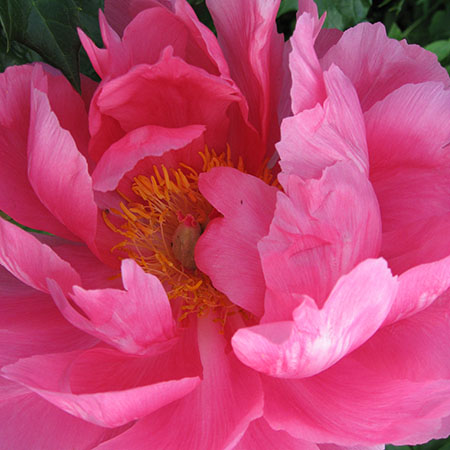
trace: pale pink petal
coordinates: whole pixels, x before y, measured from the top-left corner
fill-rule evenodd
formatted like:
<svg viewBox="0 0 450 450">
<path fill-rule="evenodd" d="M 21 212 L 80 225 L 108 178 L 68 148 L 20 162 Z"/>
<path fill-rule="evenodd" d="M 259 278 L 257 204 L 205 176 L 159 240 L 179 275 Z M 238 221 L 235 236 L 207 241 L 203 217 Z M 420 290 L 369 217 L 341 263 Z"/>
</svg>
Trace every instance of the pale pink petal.
<svg viewBox="0 0 450 450">
<path fill-rule="evenodd" d="M 370 152 L 371 175 L 386 168 L 395 168 L 407 166 L 422 167 L 432 167 L 437 165 L 450 163 L 450 155 L 447 146 L 450 142 L 450 131 L 448 125 L 450 118 L 450 91 L 440 83 L 429 82 L 415 85 L 409 84 L 401 87 L 390 94 L 371 108 L 364 114 L 367 130 L 367 141 Z"/>
<path fill-rule="evenodd" d="M 207 0 L 207 6 L 212 15 L 218 34 L 218 39 L 230 68 L 231 76 L 246 98 L 249 108 L 249 121 L 262 136 L 263 143 L 268 146 L 269 156 L 273 153 L 273 144 L 279 140 L 279 125 L 277 113 L 280 96 L 285 68 L 283 64 L 283 37 L 277 33 L 275 20 L 279 5 L 279 0 L 272 1 L 232 0 L 225 2 L 218 0 Z"/>
<path fill-rule="evenodd" d="M 388 373 L 392 376 L 401 379 L 407 379 L 415 382 L 444 379 L 450 380 L 450 348 L 448 344 L 450 336 L 450 291 L 446 292 L 428 307 L 420 311 L 381 329 L 365 344 L 358 349 L 353 355 L 355 359 L 369 369 L 381 373 Z M 404 287 L 400 276 L 400 288 L 403 294 L 407 294 Z"/>
<path fill-rule="evenodd" d="M 314 47 L 316 39 L 325 19 L 324 15 L 320 21 L 317 12 L 317 8 L 315 4 L 304 5 L 306 11 L 299 15 L 294 33 L 290 41 L 292 46 L 292 50 L 289 56 L 289 66 L 292 78 L 291 100 L 293 113 L 296 114 L 306 109 L 311 109 L 318 103 L 322 104 L 327 95 L 323 77 L 322 69 Z"/>
<path fill-rule="evenodd" d="M 0 429 L 0 448 L 7 450 L 28 450 L 33 449 L 60 450 L 65 448 L 82 449 L 91 449 L 102 442 L 112 438 L 127 428 L 110 429 L 91 424 L 66 413 L 27 389 L 17 384 L 0 377 L 0 421 L 2 425 Z"/>
<path fill-rule="evenodd" d="M 314 47 L 318 58 L 321 59 L 333 45 L 335 45 L 343 35 L 343 31 L 336 29 L 325 29 L 323 28 L 320 32 L 315 42 Z"/>
<path fill-rule="evenodd" d="M 318 104 L 312 109 L 303 111 L 292 117 L 283 120 L 281 128 L 281 141 L 276 146 L 281 159 L 280 165 L 285 173 L 293 173 L 304 178 L 319 177 L 323 169 L 337 161 L 351 159 L 362 172 L 368 173 L 368 157 L 364 122 L 358 98 L 354 89 L 350 82 L 337 66 L 333 66 L 324 76 L 327 98 L 322 105 Z"/>
<path fill-rule="evenodd" d="M 21 358 L 39 354 L 67 351 L 90 347 L 95 344 L 97 340 L 79 331 L 66 321 L 55 306 L 50 296 L 27 286 L 16 279 L 1 267 L 0 277 L 0 365 L 8 364 Z"/>
<path fill-rule="evenodd" d="M 392 308 L 386 320 L 385 324 L 391 323 L 404 318 L 415 314 L 426 308 L 430 305 L 442 294 L 450 287 L 450 256 L 439 261 L 416 266 L 399 275 L 399 289 Z"/>
<path fill-rule="evenodd" d="M 46 278 L 49 277 L 57 281 L 64 292 L 69 291 L 73 285 L 80 284 L 80 278 L 77 272 L 67 262 L 63 260 L 48 246 L 40 243 L 33 235 L 10 223 L 5 220 L 0 220 L 0 264 L 4 266 L 8 271 L 25 284 L 43 292 L 48 292 Z"/>
<path fill-rule="evenodd" d="M 196 139 L 200 137 L 205 130 L 205 127 L 200 125 L 193 125 L 180 128 L 164 128 L 157 126 L 148 125 L 134 130 L 126 134 L 125 137 L 114 143 L 105 153 L 100 160 L 95 169 L 93 175 L 94 189 L 105 192 L 116 188 L 121 178 L 136 165 L 139 161 L 148 156 L 160 156 L 171 150 L 176 150 L 186 146 Z"/>
<path fill-rule="evenodd" d="M 262 415 L 262 394 L 260 381 L 258 375 L 238 362 L 232 353 L 227 353 L 225 339 L 220 332 L 220 326 L 207 318 L 201 318 L 198 327 L 198 339 L 203 370 L 203 380 L 197 389 L 183 399 L 157 411 L 140 421 L 124 434 L 100 446 L 99 450 L 123 448 L 130 450 L 140 450 L 144 448 L 170 448 L 173 444 L 183 442 L 183 450 L 221 450 L 225 448 L 232 448 L 246 430 L 250 422 Z"/>
<path fill-rule="evenodd" d="M 344 32 L 342 38 L 325 55 L 321 60 L 322 67 L 326 70 L 333 64 L 337 64 L 350 79 L 354 85 L 361 101 L 363 111 L 368 109 L 391 92 L 405 84 L 429 81 L 436 81 L 443 82 L 446 86 L 450 85 L 448 74 L 444 68 L 440 66 L 435 55 L 415 45 L 407 45 L 405 41 L 399 42 L 394 39 L 387 38 L 384 26 L 380 23 L 375 24 L 363 23 Z"/>
<path fill-rule="evenodd" d="M 225 217 L 216 219 L 209 224 L 197 243 L 195 255 L 197 267 L 209 276 L 216 288 L 225 294 L 233 303 L 258 316 L 262 316 L 265 286 L 257 245 L 257 242 L 268 233 L 275 206 L 277 189 L 254 177 L 230 168 L 216 168 L 200 176 L 199 188 L 204 197 Z"/>
<path fill-rule="evenodd" d="M 272 376 L 284 378 L 302 378 L 314 375 L 328 368 L 369 339 L 379 328 L 389 312 L 397 290 L 397 282 L 392 276 L 385 261 L 381 260 L 367 260 L 360 264 L 348 274 L 339 279 L 322 309 L 319 310 L 313 299 L 305 296 L 302 303 L 293 312 L 293 321 L 268 323 L 238 330 L 232 339 L 233 349 L 240 360 L 254 369 Z"/>
<path fill-rule="evenodd" d="M 21 360 L 2 369 L 2 374 L 5 378 L 18 382 L 68 413 L 92 423 L 110 428 L 122 425 L 142 417 L 187 394 L 199 384 L 200 379 L 196 377 L 187 377 L 156 382 L 152 384 L 140 385 L 138 378 L 136 384 L 126 389 L 111 389 L 111 385 L 104 391 L 100 392 L 74 393 L 71 384 L 71 374 L 72 364 L 83 354 L 77 351 L 69 353 L 36 356 Z M 120 358 L 114 367 L 116 371 Z"/>
<path fill-rule="evenodd" d="M 450 407 L 450 381 L 441 379 L 423 382 L 416 382 L 404 379 L 396 379 L 387 371 L 373 372 L 348 356 L 336 365 L 316 376 L 299 380 L 283 380 L 270 377 L 263 377 L 265 397 L 265 417 L 274 429 L 282 429 L 299 438 L 314 442 L 331 442 L 342 446 L 373 445 L 391 442 L 408 444 L 425 442 L 442 432 L 441 418 L 449 415 Z"/>
<path fill-rule="evenodd" d="M 125 290 L 109 289 L 85 290 L 77 286 L 73 287 L 73 292 L 70 296 L 76 305 L 83 311 L 84 315 L 80 314 L 69 302 L 57 284 L 49 279 L 49 288 L 58 307 L 66 318 L 75 326 L 95 336 L 127 353 L 145 354 L 148 350 L 152 351 L 152 345 L 159 345 L 169 348 L 175 341 L 176 328 L 168 298 L 159 280 L 154 276 L 146 273 L 132 260 L 123 260 L 122 265 L 122 278 Z"/>
<path fill-rule="evenodd" d="M 93 198 L 92 185 L 85 158 L 79 152 L 71 135 L 68 131 L 61 128 L 57 118 L 51 109 L 47 96 L 35 88 L 32 92 L 29 135 L 28 144 L 28 173 L 30 182 L 34 190 L 41 201 L 51 212 L 75 234 L 88 243 L 92 242 L 95 234 L 97 219 L 97 208 Z"/>
<path fill-rule="evenodd" d="M 277 431 L 270 428 L 265 419 L 261 418 L 252 422 L 249 426 L 243 437 L 233 449 L 236 450 L 257 450 L 266 449 L 289 450 L 319 450 L 320 447 L 313 443 L 307 442 L 296 438 L 283 431 Z"/>
<path fill-rule="evenodd" d="M 290 320 L 293 308 L 299 304 L 298 295 L 307 294 L 321 306 L 337 280 L 364 259 L 378 256 L 381 238 L 381 224 L 378 206 L 372 187 L 364 175 L 350 163 L 342 162 L 326 169 L 321 179 L 304 181 L 292 175 L 283 179 L 286 194 L 279 192 L 275 212 L 269 234 L 260 241 L 258 246 L 267 288 L 263 322 Z"/>
</svg>

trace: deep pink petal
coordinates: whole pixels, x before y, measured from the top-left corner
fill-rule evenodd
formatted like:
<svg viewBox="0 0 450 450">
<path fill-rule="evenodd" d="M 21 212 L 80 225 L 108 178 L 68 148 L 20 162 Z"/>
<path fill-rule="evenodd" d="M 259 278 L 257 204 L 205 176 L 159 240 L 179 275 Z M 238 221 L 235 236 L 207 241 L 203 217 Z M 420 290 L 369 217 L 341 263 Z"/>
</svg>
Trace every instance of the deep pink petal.
<svg viewBox="0 0 450 450">
<path fill-rule="evenodd" d="M 450 291 L 437 299 L 428 307 L 378 331 L 375 336 L 354 353 L 354 358 L 369 369 L 381 373 L 388 373 L 397 378 L 419 382 L 424 381 L 444 379 L 450 380 L 450 348 L 447 344 L 450 337 Z M 399 279 L 403 295 L 408 293 L 402 283 L 403 274 Z"/>
<path fill-rule="evenodd" d="M 306 12 L 299 15 L 294 33 L 290 41 L 292 47 L 292 51 L 289 56 L 289 66 L 292 79 L 291 99 L 293 113 L 296 114 L 306 109 L 311 109 L 318 103 L 323 103 L 326 97 L 326 90 L 324 82 L 322 70 L 314 46 L 325 17 L 319 20 L 315 4 L 309 4 Z"/>
<path fill-rule="evenodd" d="M 146 381 L 146 374 L 150 373 L 150 379 L 161 361 L 158 355 L 148 361 L 148 372 L 140 374 L 128 364 L 120 353 L 109 358 L 107 367 L 102 369 L 102 353 L 98 354 L 86 364 L 85 354 L 81 352 L 70 352 L 70 353 L 36 356 L 19 361 L 2 369 L 2 375 L 11 380 L 18 382 L 68 413 L 92 423 L 110 428 L 122 425 L 146 415 L 179 398 L 183 397 L 197 386 L 200 380 L 197 376 L 176 379 L 167 377 L 167 373 L 163 368 L 161 380 L 142 385 L 142 380 Z M 128 371 L 125 383 L 121 380 L 122 386 L 117 386 L 117 372 L 122 363 Z M 139 359 L 130 361 L 142 369 L 147 361 Z M 87 370 L 87 366 L 96 369 L 91 375 Z M 78 365 L 84 363 L 84 368 L 80 371 Z M 134 376 L 135 382 L 130 381 L 130 375 Z M 163 361 L 168 359 L 163 355 Z M 122 387 L 128 382 L 128 387 Z M 80 385 L 80 376 L 83 383 Z M 108 350 L 103 349 L 103 354 Z M 109 377 L 105 376 L 109 371 Z"/>
<path fill-rule="evenodd" d="M 257 246 L 257 242 L 268 233 L 275 206 L 277 189 L 254 177 L 230 168 L 217 168 L 201 175 L 199 182 L 200 191 L 205 197 L 224 217 L 211 222 L 197 243 L 195 256 L 197 267 L 209 276 L 216 288 L 227 295 L 232 302 L 258 316 L 262 316 L 265 287 L 264 278 Z"/>
<path fill-rule="evenodd" d="M 30 129 L 28 143 L 28 171 L 30 183 L 42 203 L 70 230 L 86 242 L 92 242 L 95 234 L 97 219 L 97 208 L 93 198 L 92 185 L 85 158 L 80 154 L 70 133 L 60 127 L 57 117 L 51 110 L 49 102 L 45 94 L 35 89 L 32 93 L 30 120 Z"/>
<path fill-rule="evenodd" d="M 40 292 L 25 285 L 16 279 L 1 267 L 0 275 L 0 365 L 8 364 L 21 358 L 39 354 L 67 351 L 89 347 L 95 344 L 97 340 L 76 329 L 63 318 L 49 295 Z"/>
<path fill-rule="evenodd" d="M 236 88 L 220 78 L 212 76 L 201 70 L 188 65 L 180 59 L 167 55 L 158 63 L 153 66 L 141 65 L 135 67 L 126 74 L 105 84 L 98 98 L 97 103 L 102 113 L 108 115 L 117 120 L 125 131 L 152 124 L 169 128 L 176 128 L 195 124 L 206 125 L 208 129 L 205 138 L 210 146 L 219 149 L 226 140 L 227 121 L 224 119 L 226 110 L 231 103 L 239 100 Z"/>
<path fill-rule="evenodd" d="M 0 105 L 0 155 L 2 162 L 0 166 L 0 208 L 20 223 L 36 229 L 44 230 L 60 236 L 76 240 L 75 236 L 48 211 L 35 194 L 28 178 L 28 159 L 27 150 L 30 119 L 30 95 L 32 83 L 42 91 L 48 93 L 49 100 L 63 127 L 70 131 L 78 144 L 83 148 L 86 144 L 87 132 L 86 116 L 81 100 L 64 77 L 53 69 L 51 73 L 47 66 L 38 64 L 31 66 L 10 67 L 0 77 L 1 98 Z M 60 101 L 65 101 L 63 109 Z"/>
<path fill-rule="evenodd" d="M 446 257 L 450 254 L 450 212 L 442 215 L 424 219 L 405 225 L 394 230 L 383 234 L 382 245 L 380 253 L 388 262 L 390 267 L 395 274 L 400 274 L 413 267 L 419 265 L 434 262 Z"/>
<path fill-rule="evenodd" d="M 233 349 L 240 360 L 254 369 L 272 376 L 284 378 L 298 378 L 309 377 L 326 369 L 369 339 L 381 325 L 389 312 L 397 290 L 397 284 L 383 260 L 366 260 L 348 274 L 339 279 L 323 307 L 320 311 L 310 297 L 304 297 L 303 302 L 293 311 L 293 321 L 268 323 L 238 330 L 232 340 Z"/>
<path fill-rule="evenodd" d="M 213 74 L 221 74 L 228 78 L 229 71 L 221 50 L 213 33 L 199 21 L 191 6 L 185 0 L 144 0 L 110 1 L 106 0 L 105 5 L 105 13 L 109 22 L 118 33 L 123 36 L 124 42 L 135 40 L 133 48 L 127 44 L 131 52 L 137 52 L 146 58 L 145 62 L 149 63 L 152 54 L 156 51 L 160 52 L 167 45 L 179 45 L 179 49 L 175 48 L 175 53 L 190 63 L 203 68 Z M 144 26 L 145 33 L 151 46 L 146 55 L 141 51 L 145 48 L 141 40 L 137 41 L 133 35 L 140 36 L 142 32 L 139 26 Z M 153 13 L 165 19 L 155 23 Z M 151 27 L 145 28 L 145 22 L 152 18 Z M 167 25 L 162 32 L 159 28 L 162 21 Z M 137 21 L 133 21 L 140 13 L 146 11 Z"/>
<path fill-rule="evenodd" d="M 387 38 L 384 26 L 380 23 L 374 24 L 362 23 L 344 32 L 342 38 L 325 55 L 321 61 L 322 67 L 326 70 L 333 64 L 337 64 L 350 79 L 354 85 L 361 101 L 363 111 L 368 109 L 391 92 L 405 84 L 429 81 L 436 81 L 443 82 L 446 86 L 450 85 L 448 74 L 444 68 L 438 63 L 436 55 L 423 49 L 416 45 L 407 45 L 405 41 L 399 42 L 394 39 Z"/>
<path fill-rule="evenodd" d="M 392 308 L 384 324 L 388 324 L 400 320 L 415 314 L 425 309 L 429 306 L 450 287 L 450 256 L 439 261 L 416 266 L 399 275 L 399 289 Z"/>
<path fill-rule="evenodd" d="M 203 380 L 197 389 L 183 399 L 152 414 L 140 421 L 126 433 L 100 446 L 99 450 L 126 448 L 130 450 L 140 450 L 144 448 L 170 448 L 175 443 L 182 442 L 184 450 L 220 450 L 233 447 L 243 434 L 251 421 L 262 415 L 262 393 L 259 377 L 237 361 L 232 353 L 226 353 L 226 343 L 224 337 L 219 333 L 220 327 L 208 318 L 199 319 L 199 330 L 198 334 L 200 353 L 203 366 Z"/>
<path fill-rule="evenodd" d="M 286 194 L 279 192 L 275 212 L 268 236 L 263 238 L 258 245 L 267 288 L 264 321 L 291 320 L 291 313 L 301 300 L 297 296 L 305 294 L 313 298 L 321 306 L 337 280 L 364 259 L 378 256 L 381 238 L 381 224 L 377 202 L 372 187 L 364 175 L 350 163 L 341 162 L 325 170 L 320 180 L 309 180 L 305 182 L 292 175 L 284 180 Z"/>
<path fill-rule="evenodd" d="M 80 314 L 69 302 L 55 282 L 49 279 L 49 288 L 57 305 L 66 319 L 79 328 L 95 336 L 127 353 L 145 354 L 148 350 L 152 351 L 152 345 L 159 344 L 170 347 L 175 337 L 175 325 L 168 298 L 159 280 L 154 276 L 146 273 L 132 260 L 123 260 L 122 265 L 122 277 L 125 290 L 110 289 L 86 290 L 76 286 L 72 289 L 74 293 L 70 296 L 77 306 L 82 309 L 85 315 Z"/>
<path fill-rule="evenodd" d="M 382 444 L 389 442 L 400 444 L 425 442 L 434 437 L 442 437 L 441 418 L 448 416 L 450 409 L 450 381 L 443 379 L 423 382 L 415 382 L 404 379 L 396 379 L 387 371 L 373 372 L 348 356 L 336 365 L 316 376 L 300 380 L 282 380 L 269 377 L 263 377 L 265 392 L 265 416 L 271 426 L 276 429 L 283 429 L 296 437 L 314 442 L 332 442 L 339 445 L 349 446 Z"/>
<path fill-rule="evenodd" d="M 322 106 L 318 104 L 312 109 L 303 111 L 292 117 L 283 120 L 281 131 L 282 138 L 277 147 L 281 160 L 280 164 L 284 172 L 293 173 L 304 178 L 319 177 L 322 170 L 336 161 L 351 159 L 362 172 L 368 172 L 368 159 L 364 120 L 356 93 L 350 82 L 338 67 L 333 66 L 324 75 L 327 97 Z"/>
<path fill-rule="evenodd" d="M 229 65 L 232 78 L 244 95 L 249 106 L 249 121 L 262 136 L 263 143 L 268 145 L 269 157 L 273 151 L 272 146 L 279 138 L 277 111 L 282 90 L 282 82 L 284 74 L 283 53 L 283 40 L 276 30 L 275 20 L 279 5 L 279 0 L 268 2 L 245 0 L 230 0 L 226 3 L 220 0 L 207 0 L 207 6 L 212 15 L 218 34 L 218 39 Z"/>
<path fill-rule="evenodd" d="M 376 174 L 386 168 L 397 168 L 401 166 L 430 167 L 437 165 L 450 165 L 450 156 L 447 146 L 450 142 L 450 132 L 448 125 L 450 118 L 450 91 L 440 83 L 429 82 L 415 85 L 408 84 L 399 88 L 369 109 L 364 115 L 367 128 L 367 141 L 370 153 L 371 174 Z"/>
<path fill-rule="evenodd" d="M 319 448 L 316 444 L 297 439 L 283 431 L 277 431 L 272 429 L 263 418 L 253 421 L 250 425 L 242 438 L 234 448 L 234 450 L 257 450 L 266 449 L 289 450 L 319 450 Z"/>
<path fill-rule="evenodd" d="M 43 292 L 48 292 L 46 280 L 49 277 L 57 281 L 64 292 L 69 291 L 73 285 L 80 284 L 80 279 L 78 274 L 67 262 L 63 260 L 48 246 L 40 243 L 34 236 L 18 227 L 4 220 L 0 220 L 0 263 L 19 280 L 28 285 Z"/>
<path fill-rule="evenodd" d="M 97 165 L 93 174 L 94 189 L 104 192 L 110 190 L 114 190 L 117 186 L 121 178 L 136 165 L 139 161 L 148 156 L 160 156 L 171 150 L 176 150 L 185 147 L 193 141 L 201 136 L 205 129 L 202 125 L 193 125 L 181 128 L 165 128 L 149 125 L 137 129 L 130 132 L 123 138 L 118 141 L 111 146 L 102 157 Z"/>
<path fill-rule="evenodd" d="M 104 441 L 112 438 L 127 428 L 122 427 L 113 430 L 91 424 L 66 413 L 27 389 L 17 384 L 0 377 L 0 420 L 2 424 L 0 428 L 0 445 L 1 449 L 28 450 L 33 449 L 60 450 L 64 448 L 90 449 Z"/>
</svg>

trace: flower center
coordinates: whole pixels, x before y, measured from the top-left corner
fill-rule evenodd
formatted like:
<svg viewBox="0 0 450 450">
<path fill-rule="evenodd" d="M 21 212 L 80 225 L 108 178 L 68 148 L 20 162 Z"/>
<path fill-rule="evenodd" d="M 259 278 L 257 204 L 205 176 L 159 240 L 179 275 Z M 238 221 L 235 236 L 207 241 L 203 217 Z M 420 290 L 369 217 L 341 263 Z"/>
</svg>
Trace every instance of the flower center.
<svg viewBox="0 0 450 450">
<path fill-rule="evenodd" d="M 158 277 L 166 290 L 168 297 L 180 306 L 179 320 L 184 320 L 189 314 L 206 315 L 211 309 L 217 313 L 215 319 L 225 325 L 226 317 L 237 312 L 246 313 L 242 309 L 231 303 L 225 295 L 214 288 L 208 276 L 196 268 L 194 256 L 195 244 L 211 218 L 218 216 L 217 212 L 201 194 L 198 188 L 199 173 L 190 166 L 180 163 L 178 169 L 167 169 L 163 164 L 159 167 L 153 166 L 153 174 L 148 177 L 143 175 L 135 177 L 131 188 L 137 200 L 132 200 L 120 193 L 126 202 L 120 202 L 120 209 L 112 209 L 103 212 L 104 221 L 111 230 L 126 238 L 110 250 L 119 253 L 119 259 L 132 258 L 147 272 Z M 244 164 L 240 157 L 236 167 L 231 158 L 230 149 L 219 155 L 205 147 L 203 152 L 199 153 L 203 161 L 202 172 L 206 172 L 215 167 L 234 167 L 244 172 Z M 259 175 L 261 179 L 269 183 L 272 177 L 269 170 L 264 167 Z"/>
</svg>

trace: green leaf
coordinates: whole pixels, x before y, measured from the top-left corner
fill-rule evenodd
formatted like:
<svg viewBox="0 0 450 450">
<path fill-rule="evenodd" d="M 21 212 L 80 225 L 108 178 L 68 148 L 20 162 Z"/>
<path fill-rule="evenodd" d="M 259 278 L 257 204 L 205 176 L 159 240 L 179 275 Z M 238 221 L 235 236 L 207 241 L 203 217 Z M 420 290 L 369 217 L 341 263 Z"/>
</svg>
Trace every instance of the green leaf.
<svg viewBox="0 0 450 450">
<path fill-rule="evenodd" d="M 372 4 L 372 0 L 316 0 L 320 15 L 325 11 L 327 11 L 327 18 L 325 24 L 325 28 L 336 28 L 343 30 L 357 24 L 365 19 Z"/>
<path fill-rule="evenodd" d="M 0 21 L 8 41 L 7 47 L 9 50 L 11 41 L 15 40 L 37 52 L 46 62 L 61 70 L 77 90 L 80 90 L 80 81 L 78 67 L 78 53 L 80 45 L 76 29 L 79 24 L 78 8 L 73 0 L 58 0 L 57 6 L 53 0 L 0 0 Z"/>
<path fill-rule="evenodd" d="M 288 12 L 295 11 L 297 11 L 298 7 L 298 0 L 281 0 L 281 1 L 278 13 L 278 17 Z"/>
<path fill-rule="evenodd" d="M 439 61 L 441 62 L 445 59 L 450 56 L 450 39 L 448 40 L 439 40 L 431 43 L 426 46 L 425 48 L 430 51 L 436 54 L 438 58 Z"/>
</svg>

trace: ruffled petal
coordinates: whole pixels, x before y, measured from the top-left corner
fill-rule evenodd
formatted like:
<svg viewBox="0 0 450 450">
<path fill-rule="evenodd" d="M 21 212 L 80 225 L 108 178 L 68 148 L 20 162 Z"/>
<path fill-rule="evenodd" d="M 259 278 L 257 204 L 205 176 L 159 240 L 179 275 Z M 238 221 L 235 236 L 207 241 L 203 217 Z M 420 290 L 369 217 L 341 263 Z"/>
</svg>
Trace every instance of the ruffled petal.
<svg viewBox="0 0 450 450">
<path fill-rule="evenodd" d="M 204 197 L 225 217 L 216 219 L 209 224 L 197 243 L 195 253 L 197 267 L 209 276 L 216 288 L 227 295 L 232 302 L 257 316 L 262 316 L 265 286 L 257 244 L 257 242 L 268 233 L 275 206 L 277 189 L 252 176 L 243 173 L 231 168 L 216 168 L 200 176 L 199 188 Z"/>
<path fill-rule="evenodd" d="M 415 84 L 427 81 L 438 81 L 450 86 L 448 74 L 444 68 L 438 63 L 437 56 L 416 45 L 408 45 L 405 41 L 399 42 L 386 36 L 385 26 L 380 23 L 374 24 L 362 23 L 344 32 L 341 38 L 325 55 L 321 60 L 321 64 L 325 71 L 335 63 L 349 77 L 355 87 L 361 102 L 363 111 L 367 110 L 378 101 L 382 99 L 391 92 L 405 84 L 411 83 Z"/>
<path fill-rule="evenodd" d="M 199 319 L 198 332 L 198 340 L 203 370 L 203 380 L 196 390 L 185 398 L 154 413 L 140 421 L 124 434 L 98 447 L 99 450 L 123 448 L 130 450 L 140 450 L 144 448 L 171 448 L 173 444 L 182 442 L 184 450 L 220 450 L 233 447 L 244 433 L 250 422 L 262 415 L 262 391 L 258 375 L 238 362 L 232 353 L 226 353 L 226 341 L 220 333 L 220 326 L 207 318 Z"/>
<path fill-rule="evenodd" d="M 281 141 L 276 145 L 281 159 L 280 164 L 285 173 L 293 173 L 304 178 L 319 177 L 323 169 L 337 161 L 350 159 L 362 172 L 369 173 L 368 154 L 365 133 L 365 126 L 358 98 L 350 81 L 337 66 L 332 66 L 329 71 L 324 73 L 325 86 L 327 93 L 327 98 L 322 105 L 318 104 L 312 109 L 303 111 L 296 115 L 283 120 L 281 127 Z"/>
<path fill-rule="evenodd" d="M 320 180 L 309 180 L 305 182 L 292 175 L 283 178 L 286 194 L 279 192 L 275 212 L 269 234 L 259 242 L 258 247 L 261 258 L 267 289 L 266 293 L 264 322 L 290 320 L 292 311 L 301 301 L 297 296 L 305 294 L 313 298 L 321 306 L 337 280 L 364 259 L 378 256 L 381 238 L 381 224 L 378 206 L 372 187 L 365 176 L 349 162 L 343 162 L 326 169 Z"/>
<path fill-rule="evenodd" d="M 80 314 L 69 302 L 62 292 L 57 283 L 52 280 L 48 281 L 50 291 L 57 305 L 66 319 L 70 321 L 73 325 L 95 336 L 127 353 L 140 354 L 154 351 L 153 346 L 169 348 L 174 342 L 176 328 L 168 298 L 159 280 L 154 276 L 146 273 L 132 260 L 123 260 L 122 265 L 122 277 L 125 291 L 114 289 L 85 290 L 77 286 L 73 287 L 73 292 L 70 296 L 77 306 L 82 309 L 84 315 Z"/>
<path fill-rule="evenodd" d="M 388 269 L 385 260 L 366 260 L 346 275 L 339 279 L 323 307 L 320 311 L 312 299 L 305 296 L 302 303 L 293 311 L 293 321 L 268 323 L 238 330 L 232 339 L 233 349 L 240 360 L 254 369 L 272 376 L 284 378 L 300 378 L 309 377 L 326 369 L 369 339 L 380 327 L 390 310 L 397 291 L 397 283 Z"/>
</svg>

